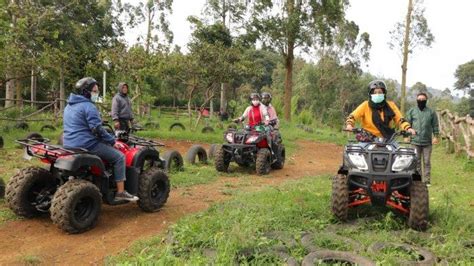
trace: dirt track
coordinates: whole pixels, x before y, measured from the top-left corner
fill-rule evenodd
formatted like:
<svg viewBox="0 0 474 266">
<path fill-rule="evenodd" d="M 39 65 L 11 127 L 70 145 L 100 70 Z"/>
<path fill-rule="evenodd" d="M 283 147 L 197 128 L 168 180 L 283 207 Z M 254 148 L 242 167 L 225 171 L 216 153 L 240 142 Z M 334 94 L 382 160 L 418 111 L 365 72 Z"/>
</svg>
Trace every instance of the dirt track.
<svg viewBox="0 0 474 266">
<path fill-rule="evenodd" d="M 250 185 L 239 187 L 242 178 L 221 177 L 214 183 L 172 190 L 170 197 L 164 208 L 156 213 L 143 213 L 135 204 L 131 204 L 114 207 L 104 205 L 97 227 L 90 231 L 79 235 L 67 235 L 55 227 L 48 217 L 36 219 L 12 221 L 0 226 L 0 265 L 23 263 L 22 258 L 33 256 L 37 258 L 44 264 L 102 264 L 104 257 L 116 254 L 130 246 L 136 240 L 145 238 L 158 234 L 185 215 L 206 209 L 214 202 L 224 200 L 231 197 L 222 192 L 231 183 L 241 190 L 251 190 L 268 185 L 275 185 L 285 181 L 313 175 L 334 173 L 340 163 L 342 148 L 333 144 L 319 143 L 307 141 L 299 141 L 297 154 L 288 159 L 284 169 L 272 172 L 270 177 L 254 176 Z M 185 152 L 193 143 L 183 141 L 181 142 L 166 142 L 167 146 L 179 150 L 184 156 Z"/>
</svg>

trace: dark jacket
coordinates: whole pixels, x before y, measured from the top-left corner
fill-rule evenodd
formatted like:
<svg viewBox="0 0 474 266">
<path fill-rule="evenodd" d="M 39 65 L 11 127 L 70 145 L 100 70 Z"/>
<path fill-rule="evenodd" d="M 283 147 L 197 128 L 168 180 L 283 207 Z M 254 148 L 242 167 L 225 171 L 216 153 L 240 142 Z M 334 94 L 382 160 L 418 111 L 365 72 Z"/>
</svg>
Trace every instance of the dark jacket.
<svg viewBox="0 0 474 266">
<path fill-rule="evenodd" d="M 91 100 L 84 97 L 84 96 L 70 93 L 67 105 L 64 111 L 63 128 L 64 126 L 64 140 L 63 142 L 65 147 L 91 149 L 95 147 L 100 141 L 112 145 L 115 143 L 115 138 L 104 130 L 102 127 L 102 121 L 98 110 Z"/>
<path fill-rule="evenodd" d="M 417 107 L 412 107 L 407 113 L 406 119 L 408 120 L 412 127 L 418 133 L 414 136 L 412 136 L 412 143 L 416 145 L 432 145 L 432 136 L 434 135 L 437 137 L 439 134 L 439 127 L 438 118 L 436 112 L 426 106 L 422 111 Z"/>
<path fill-rule="evenodd" d="M 121 89 L 123 85 L 127 84 L 123 82 L 120 82 L 118 86 L 118 90 L 117 94 L 113 97 L 112 104 L 112 108 L 111 115 L 113 120 L 133 120 L 133 114 L 131 104 L 131 102 L 128 96 L 121 93 Z"/>
</svg>

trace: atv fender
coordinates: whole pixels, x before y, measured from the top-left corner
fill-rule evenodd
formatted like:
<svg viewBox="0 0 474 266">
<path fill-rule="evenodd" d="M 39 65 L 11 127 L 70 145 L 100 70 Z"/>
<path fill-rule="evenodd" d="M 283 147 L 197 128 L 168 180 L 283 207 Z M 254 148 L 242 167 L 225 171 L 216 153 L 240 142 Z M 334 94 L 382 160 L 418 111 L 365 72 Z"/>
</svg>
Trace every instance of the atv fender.
<svg viewBox="0 0 474 266">
<path fill-rule="evenodd" d="M 54 166 L 55 168 L 68 171 L 75 172 L 84 167 L 96 167 L 100 172 L 91 171 L 96 175 L 101 175 L 105 172 L 105 167 L 102 161 L 98 156 L 90 154 L 75 154 L 67 156 L 60 157 L 55 161 Z"/>
<path fill-rule="evenodd" d="M 158 164 L 157 166 L 161 169 L 165 168 L 164 167 L 164 162 L 160 159 L 159 154 L 159 153 L 156 149 L 150 148 L 140 148 L 142 149 L 138 149 L 134 154 L 130 164 L 128 158 L 127 159 L 127 166 L 132 167 L 141 168 L 141 165 L 146 158 L 150 158 L 155 161 L 159 163 Z"/>
</svg>

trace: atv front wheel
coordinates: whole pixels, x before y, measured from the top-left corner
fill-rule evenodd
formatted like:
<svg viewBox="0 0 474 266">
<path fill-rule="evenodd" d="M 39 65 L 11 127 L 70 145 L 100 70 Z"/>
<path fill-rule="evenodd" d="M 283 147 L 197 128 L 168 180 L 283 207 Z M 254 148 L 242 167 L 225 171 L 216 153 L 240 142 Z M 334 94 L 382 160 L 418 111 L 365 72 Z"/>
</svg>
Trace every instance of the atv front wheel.
<svg viewBox="0 0 474 266">
<path fill-rule="evenodd" d="M 265 175 L 269 173 L 271 168 L 271 154 L 270 150 L 266 148 L 261 148 L 263 149 L 258 150 L 257 154 L 256 163 L 256 173 L 259 175 Z"/>
<path fill-rule="evenodd" d="M 80 233 L 91 229 L 96 225 L 101 209 L 102 200 L 100 191 L 94 184 L 88 181 L 79 179 L 75 179 L 67 182 L 62 186 L 58 190 L 54 195 L 50 211 L 52 221 L 61 229 L 69 233 Z"/>
<path fill-rule="evenodd" d="M 286 153 L 285 148 L 282 144 L 281 146 L 278 150 L 277 155 L 277 161 L 276 161 L 270 166 L 274 169 L 283 169 L 285 161 Z"/>
<path fill-rule="evenodd" d="M 331 199 L 332 211 L 335 217 L 343 221 L 347 220 L 348 213 L 349 193 L 347 176 L 342 174 L 338 174 L 332 178 L 332 197 Z"/>
<path fill-rule="evenodd" d="M 138 194 L 139 199 L 138 204 L 140 208 L 144 211 L 149 212 L 154 212 L 159 210 L 166 202 L 168 198 L 170 190 L 170 185 L 168 176 L 164 172 L 160 170 L 155 168 L 144 172 L 140 176 Z"/>
<path fill-rule="evenodd" d="M 214 160 L 215 162 L 215 167 L 217 171 L 222 172 L 227 172 L 230 162 L 230 157 L 224 149 L 224 147 L 222 146 L 218 146 L 220 147 L 216 148 Z"/>
<path fill-rule="evenodd" d="M 17 215 L 29 218 L 37 216 L 42 213 L 37 206 L 42 203 L 46 203 L 44 206 L 43 213 L 48 211 L 50 198 L 47 197 L 50 196 L 56 191 L 56 183 L 54 178 L 50 172 L 45 169 L 37 167 L 30 167 L 23 169 L 10 179 L 6 187 L 5 198 L 6 196 L 6 201 L 10 209 Z"/>
<path fill-rule="evenodd" d="M 429 197 L 428 190 L 426 185 L 420 181 L 413 181 L 413 182 L 410 188 L 410 211 L 408 220 L 408 224 L 412 229 L 422 231 L 426 230 L 428 224 L 429 202 Z"/>
</svg>

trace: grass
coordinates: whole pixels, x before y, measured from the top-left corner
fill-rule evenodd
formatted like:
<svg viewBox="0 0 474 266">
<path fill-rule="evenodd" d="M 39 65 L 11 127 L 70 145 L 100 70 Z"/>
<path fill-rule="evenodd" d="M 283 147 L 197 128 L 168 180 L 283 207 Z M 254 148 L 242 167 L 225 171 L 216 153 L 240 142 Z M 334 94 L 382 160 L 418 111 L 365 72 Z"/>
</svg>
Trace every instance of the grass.
<svg viewBox="0 0 474 266">
<path fill-rule="evenodd" d="M 437 147 L 434 151 L 433 158 L 432 185 L 430 189 L 430 227 L 427 232 L 421 233 L 408 229 L 404 218 L 384 208 L 376 210 L 368 206 L 359 209 L 358 215 L 370 218 L 357 218 L 355 212 L 351 212 L 355 225 L 339 227 L 330 212 L 330 192 L 331 182 L 329 176 L 309 177 L 274 187 L 270 187 L 258 192 L 236 192 L 231 200 L 216 204 L 204 212 L 185 217 L 170 228 L 168 233 L 135 243 L 132 248 L 115 257 L 109 258 L 108 263 L 131 264 L 153 263 L 160 265 L 199 265 L 212 264 L 227 265 L 237 263 L 256 265 L 282 263 L 282 260 L 267 252 L 270 247 L 282 241 L 273 240 L 265 235 L 269 231 L 284 231 L 295 239 L 298 244 L 288 247 L 288 253 L 300 262 L 307 253 L 300 241 L 302 232 L 335 232 L 338 236 L 348 237 L 358 242 L 363 249 L 359 253 L 374 260 L 381 265 L 399 265 L 401 260 L 408 260 L 417 256 L 411 252 L 395 247 L 388 247 L 376 254 L 366 251 L 369 246 L 376 242 L 405 243 L 423 247 L 433 252 L 441 261 L 458 265 L 470 265 L 474 257 L 473 249 L 463 245 L 474 238 L 474 201 L 471 191 L 473 173 L 464 169 L 466 161 L 462 158 L 444 154 L 443 148 Z M 351 246 L 335 239 L 319 238 L 315 244 L 323 248 L 350 250 Z"/>
</svg>

